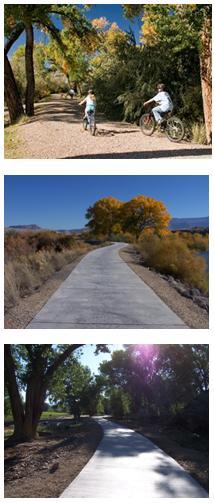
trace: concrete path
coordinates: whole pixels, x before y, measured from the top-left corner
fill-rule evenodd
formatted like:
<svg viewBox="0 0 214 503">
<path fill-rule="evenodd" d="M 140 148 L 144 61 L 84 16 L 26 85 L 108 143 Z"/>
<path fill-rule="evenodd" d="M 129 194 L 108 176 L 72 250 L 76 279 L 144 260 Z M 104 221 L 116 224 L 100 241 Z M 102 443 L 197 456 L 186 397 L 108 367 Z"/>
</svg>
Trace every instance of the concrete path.
<svg viewBox="0 0 214 503">
<path fill-rule="evenodd" d="M 104 431 L 104 435 L 95 453 L 80 473 L 61 495 L 64 498 L 118 498 L 129 498 L 139 498 L 145 502 L 149 498 L 208 498 L 208 494 L 178 463 L 145 437 L 127 428 L 123 427 L 101 418 L 97 419 Z"/>
<path fill-rule="evenodd" d="M 95 250 L 86 255 L 48 301 L 27 327 L 35 329 L 40 328 L 53 328 L 57 329 L 64 328 L 186 328 L 183 322 L 128 266 L 121 258 L 118 252 L 125 245 L 117 242 L 116 244 Z"/>
</svg>

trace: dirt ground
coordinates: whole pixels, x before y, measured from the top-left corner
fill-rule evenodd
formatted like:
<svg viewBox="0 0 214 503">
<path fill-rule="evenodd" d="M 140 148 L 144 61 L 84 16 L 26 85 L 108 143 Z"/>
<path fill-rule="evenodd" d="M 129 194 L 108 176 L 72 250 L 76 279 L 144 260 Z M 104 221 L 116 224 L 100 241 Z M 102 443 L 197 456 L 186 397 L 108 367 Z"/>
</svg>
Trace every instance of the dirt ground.
<svg viewBox="0 0 214 503">
<path fill-rule="evenodd" d="M 81 254 L 81 255 L 65 266 L 61 270 L 54 273 L 52 277 L 45 282 L 39 289 L 39 290 L 29 295 L 24 298 L 20 298 L 18 304 L 11 308 L 5 313 L 4 320 L 4 329 L 18 329 L 25 328 L 48 300 L 51 295 L 55 292 L 60 285 L 67 277 L 72 271 L 83 257 L 86 254 Z"/>
<path fill-rule="evenodd" d="M 207 447 L 202 447 L 202 443 L 192 434 L 188 432 L 170 429 L 157 424 L 142 425 L 136 420 L 117 420 L 115 421 L 126 426 L 147 437 L 159 447 L 172 457 L 194 478 L 209 492 L 209 456 Z"/>
<path fill-rule="evenodd" d="M 8 498 L 54 498 L 59 497 L 63 491 L 79 473 L 91 457 L 102 437 L 102 429 L 93 419 L 83 418 L 80 422 L 75 425 L 72 419 L 66 419 L 47 421 L 43 422 L 43 427 L 38 439 L 30 443 L 25 443 L 12 447 L 5 448 L 5 497 Z"/>
<path fill-rule="evenodd" d="M 16 157 L 42 159 L 57 159 L 104 158 L 140 159 L 159 158 L 187 158 L 191 157 L 198 158 L 211 158 L 211 148 L 187 142 L 176 143 L 170 142 L 164 134 L 156 133 L 151 137 L 144 136 L 140 131 L 139 127 L 123 122 L 115 121 L 108 121 L 100 114 L 96 115 L 97 129 L 97 135 L 93 137 L 88 132 L 83 130 L 82 124 L 83 108 L 79 107 L 77 100 L 64 99 L 57 95 L 52 95 L 50 99 L 35 104 L 35 116 L 25 122 L 20 123 L 16 128 L 16 141 L 20 145 Z M 5 157 L 10 159 L 10 154 L 5 149 Z M 10 153 L 14 158 L 14 152 Z"/>
<path fill-rule="evenodd" d="M 139 256 L 134 248 L 131 246 L 119 252 L 121 257 L 130 267 L 156 294 L 185 322 L 188 327 L 198 329 L 204 329 L 209 328 L 209 316 L 205 309 L 203 309 L 197 305 L 190 299 L 183 296 L 172 287 L 165 279 L 161 278 L 159 274 L 142 265 L 139 261 Z"/>
</svg>

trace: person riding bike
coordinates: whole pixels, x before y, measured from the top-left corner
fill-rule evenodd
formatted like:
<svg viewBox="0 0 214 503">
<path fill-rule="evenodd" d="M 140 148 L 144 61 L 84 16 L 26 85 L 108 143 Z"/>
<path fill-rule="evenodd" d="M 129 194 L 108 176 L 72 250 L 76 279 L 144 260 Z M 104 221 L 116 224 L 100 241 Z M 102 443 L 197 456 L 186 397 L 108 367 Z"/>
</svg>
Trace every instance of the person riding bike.
<svg viewBox="0 0 214 503">
<path fill-rule="evenodd" d="M 88 94 L 85 99 L 80 102 L 79 104 L 80 106 L 84 104 L 85 102 L 86 106 L 84 119 L 85 117 L 88 121 L 88 123 L 90 119 L 89 118 L 90 114 L 95 113 L 96 107 L 96 98 L 92 89 L 91 88 L 88 92 Z"/>
<path fill-rule="evenodd" d="M 174 107 L 173 104 L 172 100 L 168 92 L 165 91 L 165 85 L 161 83 L 157 85 L 157 94 L 151 99 L 145 102 L 144 101 L 144 106 L 146 106 L 151 103 L 153 103 L 154 102 L 158 104 L 153 108 L 152 107 L 152 112 L 158 125 L 161 125 L 164 121 L 163 113 L 164 114 L 172 111 Z"/>
</svg>

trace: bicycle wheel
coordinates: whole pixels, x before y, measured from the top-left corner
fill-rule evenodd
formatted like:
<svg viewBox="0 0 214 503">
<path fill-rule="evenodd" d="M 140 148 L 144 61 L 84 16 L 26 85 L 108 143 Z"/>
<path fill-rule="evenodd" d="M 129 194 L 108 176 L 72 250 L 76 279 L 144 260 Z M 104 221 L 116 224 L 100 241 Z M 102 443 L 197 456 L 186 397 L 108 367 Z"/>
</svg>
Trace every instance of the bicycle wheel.
<svg viewBox="0 0 214 503">
<path fill-rule="evenodd" d="M 173 116 L 167 120 L 166 130 L 166 134 L 169 140 L 175 142 L 180 142 L 184 137 L 185 132 L 183 123 L 182 122 L 179 118 Z"/>
<path fill-rule="evenodd" d="M 151 113 L 147 113 L 141 116 L 139 124 L 142 133 L 148 136 L 152 135 L 155 129 L 155 120 L 152 114 Z"/>
</svg>

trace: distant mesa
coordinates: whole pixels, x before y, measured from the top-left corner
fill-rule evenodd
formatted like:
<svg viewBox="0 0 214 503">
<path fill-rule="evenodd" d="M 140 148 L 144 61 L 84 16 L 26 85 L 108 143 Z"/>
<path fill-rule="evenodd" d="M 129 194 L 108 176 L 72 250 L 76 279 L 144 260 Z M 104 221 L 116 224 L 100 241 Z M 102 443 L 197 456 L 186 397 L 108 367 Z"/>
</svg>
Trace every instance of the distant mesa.
<svg viewBox="0 0 214 503">
<path fill-rule="evenodd" d="M 31 224 L 27 225 L 17 225 L 9 226 L 8 229 L 21 230 L 27 229 L 30 230 L 41 230 L 42 228 L 35 224 Z"/>
<path fill-rule="evenodd" d="M 197 228 L 208 228 L 209 226 L 209 217 L 200 217 L 196 218 L 172 218 L 169 225 L 169 229 L 172 230 L 185 230 Z"/>
<path fill-rule="evenodd" d="M 200 229 L 201 228 L 209 228 L 209 217 L 199 217 L 197 218 L 172 218 L 169 225 L 169 229 L 173 231 L 180 230 L 188 230 L 196 228 Z M 43 228 L 35 224 L 31 224 L 27 225 L 14 225 L 7 227 L 6 231 L 12 230 L 21 231 L 26 230 L 39 231 L 43 231 L 54 230 L 55 232 L 67 234 L 74 233 L 82 233 L 87 231 L 87 228 L 69 229 L 51 229 Z"/>
<path fill-rule="evenodd" d="M 23 225 L 12 225 L 7 227 L 6 230 L 7 231 L 13 230 L 18 231 L 30 230 L 35 231 L 47 231 L 52 230 L 59 233 L 68 233 L 66 234 L 75 233 L 80 233 L 85 231 L 87 230 L 83 228 L 79 229 L 51 229 L 43 228 L 39 226 L 36 224 L 30 224 L 26 225 L 22 224 Z"/>
</svg>

